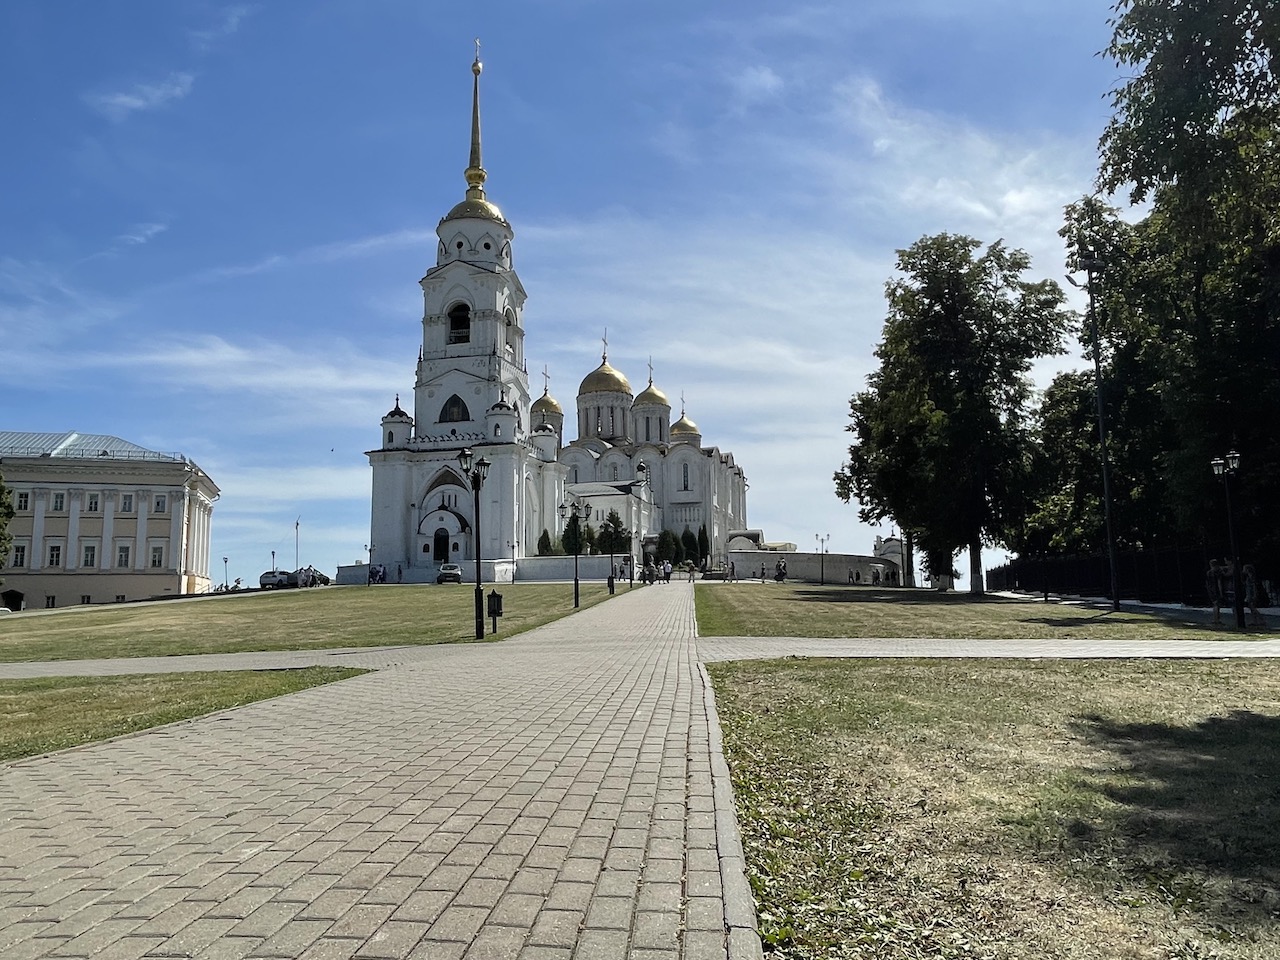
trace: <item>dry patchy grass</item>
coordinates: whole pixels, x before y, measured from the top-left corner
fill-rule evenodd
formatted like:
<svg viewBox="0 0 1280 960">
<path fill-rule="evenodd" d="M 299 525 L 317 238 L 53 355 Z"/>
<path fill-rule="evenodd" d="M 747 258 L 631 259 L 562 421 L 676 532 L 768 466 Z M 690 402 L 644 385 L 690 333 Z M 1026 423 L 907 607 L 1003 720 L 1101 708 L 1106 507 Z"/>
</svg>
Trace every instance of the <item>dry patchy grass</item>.
<svg viewBox="0 0 1280 960">
<path fill-rule="evenodd" d="M 1102 611 L 1080 605 L 945 593 L 923 590 L 745 582 L 726 584 L 706 584 L 697 586 L 698 631 L 704 636 L 765 636 L 835 638 L 1046 639 L 1150 640 L 1179 639 L 1228 639 L 1275 637 L 1276 630 L 1256 628 L 1244 634 L 1211 626 L 1196 614 L 1185 616 Z"/>
<path fill-rule="evenodd" d="M 474 590 L 466 586 L 398 586 L 358 586 L 214 596 L 198 600 L 72 608 L 54 613 L 0 619 L 0 662 L 55 660 L 443 643 L 474 640 Z M 500 584 L 505 613 L 495 639 L 501 639 L 557 619 L 572 612 L 572 585 L 558 583 Z M 581 598 L 584 608 L 608 598 L 604 584 L 582 584 Z M 486 634 L 492 621 L 485 619 Z"/>
<path fill-rule="evenodd" d="M 1015 960 L 1194 960 L 1262 960 L 1280 955 L 1280 671 L 1269 661 L 787 661 L 711 665 L 766 951 L 779 958 L 995 958 Z"/>
<path fill-rule="evenodd" d="M 42 754 L 215 712 L 366 673 L 350 668 L 314 667 L 299 670 L 186 673 L 105 677 L 47 678 L 0 681 L 0 762 Z"/>
</svg>

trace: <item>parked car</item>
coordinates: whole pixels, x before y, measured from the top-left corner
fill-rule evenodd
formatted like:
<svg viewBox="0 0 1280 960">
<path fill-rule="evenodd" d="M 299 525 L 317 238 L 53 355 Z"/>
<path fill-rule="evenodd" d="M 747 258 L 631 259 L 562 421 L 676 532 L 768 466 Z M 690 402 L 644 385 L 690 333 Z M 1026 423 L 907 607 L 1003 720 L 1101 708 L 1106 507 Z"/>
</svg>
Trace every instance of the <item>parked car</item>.
<svg viewBox="0 0 1280 960">
<path fill-rule="evenodd" d="M 296 580 L 291 583 L 290 580 L 291 575 L 288 571 L 276 570 L 264 572 L 260 577 L 260 587 L 264 589 L 271 589 L 292 586 L 296 586 Z"/>
<path fill-rule="evenodd" d="M 436 580 L 437 584 L 450 583 L 462 584 L 462 569 L 458 564 L 452 563 L 443 563 L 441 567 Z"/>
</svg>

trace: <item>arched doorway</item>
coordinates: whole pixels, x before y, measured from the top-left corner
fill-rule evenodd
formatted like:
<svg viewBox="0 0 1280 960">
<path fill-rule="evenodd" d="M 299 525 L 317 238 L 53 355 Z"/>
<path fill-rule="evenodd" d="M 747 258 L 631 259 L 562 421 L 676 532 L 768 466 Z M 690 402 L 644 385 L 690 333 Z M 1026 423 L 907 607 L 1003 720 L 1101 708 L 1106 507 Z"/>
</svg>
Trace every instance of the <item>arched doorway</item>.
<svg viewBox="0 0 1280 960">
<path fill-rule="evenodd" d="M 436 529 L 433 540 L 433 546 L 435 561 L 438 565 L 445 562 L 449 559 L 449 533 L 444 527 Z"/>
</svg>

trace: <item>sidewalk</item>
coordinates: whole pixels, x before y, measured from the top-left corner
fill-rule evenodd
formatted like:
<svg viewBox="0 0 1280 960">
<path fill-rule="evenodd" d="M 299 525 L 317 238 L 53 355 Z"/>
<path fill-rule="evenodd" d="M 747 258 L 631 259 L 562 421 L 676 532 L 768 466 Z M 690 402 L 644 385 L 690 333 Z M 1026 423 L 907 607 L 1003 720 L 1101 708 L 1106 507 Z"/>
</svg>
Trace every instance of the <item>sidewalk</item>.
<svg viewBox="0 0 1280 960">
<path fill-rule="evenodd" d="M 399 665 L 347 681 L 131 737 L 0 767 L 0 957 L 170 958 L 379 958 L 737 960 L 761 955 L 726 783 L 713 788 L 712 718 L 694 648 L 693 591 L 686 583 L 629 593 L 506 643 L 394 649 L 357 655 L 392 657 Z"/>
</svg>

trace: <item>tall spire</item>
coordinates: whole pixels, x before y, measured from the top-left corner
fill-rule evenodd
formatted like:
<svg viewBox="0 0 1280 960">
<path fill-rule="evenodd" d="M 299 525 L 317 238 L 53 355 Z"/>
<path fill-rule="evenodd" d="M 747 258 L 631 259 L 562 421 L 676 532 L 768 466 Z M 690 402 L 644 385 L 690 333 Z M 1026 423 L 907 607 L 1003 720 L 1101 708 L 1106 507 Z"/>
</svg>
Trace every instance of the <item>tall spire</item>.
<svg viewBox="0 0 1280 960">
<path fill-rule="evenodd" d="M 479 80 L 483 67 L 479 54 L 480 42 L 478 37 L 475 41 L 476 55 L 472 65 L 473 81 L 473 103 L 469 165 L 464 174 L 468 184 L 467 199 L 484 199 L 483 185 L 488 176 L 482 165 L 480 112 L 479 101 Z"/>
</svg>

